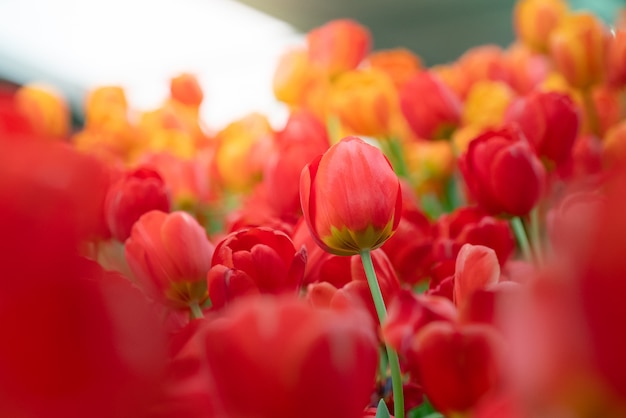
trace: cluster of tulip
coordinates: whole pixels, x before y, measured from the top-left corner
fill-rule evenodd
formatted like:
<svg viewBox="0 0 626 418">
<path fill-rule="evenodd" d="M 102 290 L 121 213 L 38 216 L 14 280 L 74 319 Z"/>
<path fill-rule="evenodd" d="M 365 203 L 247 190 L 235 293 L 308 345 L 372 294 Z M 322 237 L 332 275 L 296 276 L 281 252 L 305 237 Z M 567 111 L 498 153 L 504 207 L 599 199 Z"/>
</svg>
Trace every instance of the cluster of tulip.
<svg viewBox="0 0 626 418">
<path fill-rule="evenodd" d="M 121 87 L 101 87 L 90 93 L 85 104 L 85 127 L 71 134 L 66 104 L 52 89 L 32 84 L 0 97 L 0 318 L 3 334 L 0 350 L 0 417 L 291 418 L 446 417 L 626 417 L 626 335 L 618 330 L 626 317 L 626 263 L 621 250 L 626 247 L 626 169 L 626 13 L 611 29 L 591 14 L 571 11 L 563 0 L 520 0 L 513 13 L 518 40 L 505 51 L 493 45 L 473 48 L 452 64 L 425 69 L 417 55 L 403 49 L 372 52 L 369 30 L 350 20 L 333 21 L 308 33 L 304 47 L 288 51 L 279 62 L 274 81 L 275 96 L 291 110 L 286 124 L 276 131 L 262 114 L 251 114 L 214 133 L 198 119 L 204 93 L 193 75 L 183 74 L 171 80 L 171 94 L 160 108 L 143 114 L 130 108 Z"/>
</svg>

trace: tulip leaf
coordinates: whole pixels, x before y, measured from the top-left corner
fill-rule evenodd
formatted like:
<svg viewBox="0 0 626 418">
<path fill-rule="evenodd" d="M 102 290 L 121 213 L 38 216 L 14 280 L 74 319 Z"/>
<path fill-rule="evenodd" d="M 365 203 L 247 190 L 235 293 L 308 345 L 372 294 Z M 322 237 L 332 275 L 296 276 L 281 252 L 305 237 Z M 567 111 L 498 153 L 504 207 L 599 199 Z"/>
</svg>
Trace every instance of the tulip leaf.
<svg viewBox="0 0 626 418">
<path fill-rule="evenodd" d="M 375 418 L 390 418 L 390 413 L 383 399 L 382 398 L 379 402 Z"/>
<path fill-rule="evenodd" d="M 426 397 L 424 397 L 424 401 L 417 407 L 411 410 L 408 414 L 408 418 L 443 418 L 444 416 L 440 413 L 435 410 Z"/>
</svg>

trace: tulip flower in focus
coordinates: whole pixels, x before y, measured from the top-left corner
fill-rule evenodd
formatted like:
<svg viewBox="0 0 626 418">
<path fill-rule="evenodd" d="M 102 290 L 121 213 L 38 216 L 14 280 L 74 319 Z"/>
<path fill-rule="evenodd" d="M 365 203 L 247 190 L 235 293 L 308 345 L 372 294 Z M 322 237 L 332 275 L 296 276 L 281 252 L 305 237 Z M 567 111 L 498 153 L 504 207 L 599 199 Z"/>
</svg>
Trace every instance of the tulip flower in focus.
<svg viewBox="0 0 626 418">
<path fill-rule="evenodd" d="M 378 248 L 393 234 L 401 218 L 402 195 L 399 181 L 390 164 L 380 150 L 355 137 L 346 137 L 310 163 L 303 169 L 300 181 L 300 196 L 304 216 L 316 243 L 329 252 L 339 255 L 354 255 L 364 251 Z"/>
<path fill-rule="evenodd" d="M 207 237 L 204 229 L 195 219 L 185 212 L 173 212 L 169 214 L 154 210 L 145 214 L 135 223 L 125 244 L 125 253 L 130 268 L 139 286 L 152 298 L 174 309 L 183 310 L 200 306 L 208 299 L 206 277 L 211 264 L 214 247 Z"/>
<path fill-rule="evenodd" d="M 115 239 L 124 242 L 130 235 L 132 226 L 143 214 L 153 210 L 157 210 L 169 213 L 171 204 L 168 190 L 158 173 L 148 168 L 140 168 L 127 173 L 108 189 L 104 205 L 105 215 L 108 227 Z"/>
<path fill-rule="evenodd" d="M 508 126 L 502 129 L 487 131 L 471 142 L 466 153 L 461 156 L 459 164 L 467 185 L 472 195 L 480 207 L 492 215 L 506 214 L 516 216 L 524 216 L 532 209 L 539 200 L 543 192 L 546 175 L 545 169 L 520 131 L 515 126 Z"/>
<path fill-rule="evenodd" d="M 225 310 L 221 316 L 208 324 L 205 335 L 206 360 L 214 382 L 216 399 L 220 402 L 226 416 L 234 418 L 295 418 L 359 418 L 369 403 L 378 361 L 376 338 L 369 317 L 359 309 L 317 309 L 293 297 L 287 298 L 252 297 L 244 299 Z"/>
<path fill-rule="evenodd" d="M 263 227 L 243 229 L 230 234 L 217 245 L 212 261 L 212 267 L 208 274 L 208 292 L 214 307 L 219 308 L 238 296 L 254 292 L 279 294 L 284 293 L 295 293 L 302 284 L 306 261 L 306 250 L 302 249 L 297 250 L 289 237 L 282 232 Z M 240 293 L 237 289 L 244 289 Z"/>
<path fill-rule="evenodd" d="M 338 19 L 312 30 L 307 35 L 307 43 L 309 62 L 315 68 L 319 69 L 329 76 L 333 77 L 343 72 L 355 69 L 370 51 L 372 41 L 370 31 L 356 22 L 349 19 Z"/>
<path fill-rule="evenodd" d="M 421 138 L 428 139 L 447 138 L 460 122 L 461 110 L 461 103 L 454 93 L 433 74 L 428 72 L 423 72 L 413 76 L 410 80 L 405 83 L 400 92 L 400 101 L 402 112 L 416 135 Z"/>
<path fill-rule="evenodd" d="M 582 89 L 587 88 L 603 80 L 605 76 L 605 64 L 609 35 L 608 30 L 598 18 L 589 13 L 574 13 L 565 17 L 552 32 L 549 39 L 549 46 L 550 54 L 558 70 L 566 79 L 571 86 Z"/>
</svg>

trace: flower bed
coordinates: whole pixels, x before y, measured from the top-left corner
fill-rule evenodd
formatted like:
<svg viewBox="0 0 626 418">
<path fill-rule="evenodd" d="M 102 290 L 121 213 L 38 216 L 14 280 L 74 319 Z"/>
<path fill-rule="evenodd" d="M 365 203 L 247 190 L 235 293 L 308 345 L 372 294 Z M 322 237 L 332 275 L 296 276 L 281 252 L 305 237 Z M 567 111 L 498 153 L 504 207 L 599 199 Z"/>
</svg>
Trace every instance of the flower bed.
<svg viewBox="0 0 626 418">
<path fill-rule="evenodd" d="M 0 417 L 149 417 L 284 418 L 439 417 L 626 417 L 626 339 L 620 329 L 626 316 L 625 292 L 626 204 L 626 27 L 623 14 L 611 29 L 591 14 L 571 11 L 561 0 L 519 0 L 514 12 L 517 41 L 507 49 L 484 45 L 468 51 L 454 63 L 428 68 L 409 50 L 372 51 L 370 31 L 353 21 L 338 19 L 310 32 L 303 46 L 286 52 L 276 67 L 273 93 L 291 111 L 284 126 L 273 128 L 263 114 L 251 114 L 215 132 L 198 118 L 204 94 L 193 74 L 172 78 L 169 98 L 157 109 L 143 113 L 129 107 L 123 89 L 108 85 L 92 91 L 85 102 L 85 127 L 71 133 L 66 102 L 51 89 L 33 83 L 0 98 L 0 317 L 4 333 L 0 349 Z"/>
</svg>

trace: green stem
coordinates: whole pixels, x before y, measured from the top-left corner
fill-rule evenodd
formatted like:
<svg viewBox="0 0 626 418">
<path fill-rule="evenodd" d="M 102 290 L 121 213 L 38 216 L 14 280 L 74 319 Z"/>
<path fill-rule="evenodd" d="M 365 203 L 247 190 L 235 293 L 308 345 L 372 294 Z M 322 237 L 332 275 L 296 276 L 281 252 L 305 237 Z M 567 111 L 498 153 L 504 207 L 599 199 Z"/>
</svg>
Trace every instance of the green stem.
<svg viewBox="0 0 626 418">
<path fill-rule="evenodd" d="M 537 262 L 540 266 L 543 265 L 543 248 L 541 236 L 539 210 L 538 205 L 530 211 L 530 234 L 531 244 L 534 251 L 534 255 Z"/>
<path fill-rule="evenodd" d="M 530 262 L 533 261 L 531 249 L 529 241 L 524 226 L 520 217 L 513 217 L 510 221 L 512 227 L 523 255 L 526 260 Z"/>
<path fill-rule="evenodd" d="M 200 319 L 204 317 L 201 309 L 198 302 L 198 301 L 193 300 L 195 301 L 190 302 L 189 306 L 190 310 L 190 317 L 192 320 L 195 319 Z"/>
<path fill-rule="evenodd" d="M 368 284 L 371 292 L 378 317 L 380 323 L 383 324 L 386 318 L 386 309 L 381 290 L 377 279 L 372 260 L 370 250 L 363 250 L 360 254 L 362 262 L 366 275 Z M 405 416 L 402 378 L 398 355 L 389 345 L 386 345 L 389 365 L 391 373 L 394 404 L 394 416 L 401 418 Z"/>
<path fill-rule="evenodd" d="M 394 167 L 398 176 L 401 177 L 408 178 L 409 172 L 404 156 L 401 145 L 399 140 L 395 138 L 388 138 L 389 150 L 393 158 L 394 163 Z"/>
</svg>

